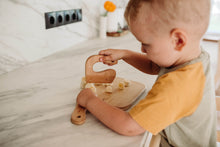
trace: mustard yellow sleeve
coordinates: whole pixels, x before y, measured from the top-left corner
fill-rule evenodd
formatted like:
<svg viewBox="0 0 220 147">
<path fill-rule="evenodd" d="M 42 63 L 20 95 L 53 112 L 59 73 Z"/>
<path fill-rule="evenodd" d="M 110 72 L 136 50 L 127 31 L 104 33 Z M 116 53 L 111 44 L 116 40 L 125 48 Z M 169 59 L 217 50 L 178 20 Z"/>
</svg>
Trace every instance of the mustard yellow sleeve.
<svg viewBox="0 0 220 147">
<path fill-rule="evenodd" d="M 145 99 L 142 100 L 128 112 L 134 120 L 141 126 L 153 134 L 157 134 L 171 124 L 175 122 L 184 117 L 191 115 L 197 108 L 200 103 L 203 96 L 203 91 L 205 83 L 205 75 L 204 75 L 202 63 L 198 62 L 200 63 L 191 64 L 172 72 L 170 72 L 160 77 L 149 92 Z"/>
</svg>

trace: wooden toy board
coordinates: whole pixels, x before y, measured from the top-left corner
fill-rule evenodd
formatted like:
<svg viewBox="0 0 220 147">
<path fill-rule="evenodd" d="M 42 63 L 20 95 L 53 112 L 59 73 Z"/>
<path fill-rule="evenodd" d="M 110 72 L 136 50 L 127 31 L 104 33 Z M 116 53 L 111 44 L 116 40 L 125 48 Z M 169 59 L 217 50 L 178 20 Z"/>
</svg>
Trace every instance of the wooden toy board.
<svg viewBox="0 0 220 147">
<path fill-rule="evenodd" d="M 106 88 L 106 86 L 102 84 L 95 84 L 97 96 L 105 102 L 111 105 L 119 108 L 123 110 L 125 110 L 129 109 L 144 91 L 145 89 L 145 85 L 135 81 L 130 81 L 130 85 L 128 87 L 124 87 L 124 89 L 120 89 L 118 88 L 119 82 L 123 82 L 125 80 L 122 78 L 116 77 L 112 83 L 112 93 L 109 93 L 105 92 Z M 86 119 L 86 109 L 76 104 L 76 106 L 71 116 L 71 121 L 73 124 L 80 125 L 84 123 Z"/>
<path fill-rule="evenodd" d="M 124 89 L 120 90 L 118 87 L 119 82 L 121 82 L 125 80 L 122 78 L 116 77 L 113 82 L 112 85 L 112 93 L 109 93 L 105 92 L 106 87 L 102 84 L 95 86 L 96 88 L 98 97 L 104 101 L 105 102 L 111 105 L 119 108 L 125 110 L 129 109 L 132 105 L 139 97 L 144 91 L 145 89 L 145 85 L 141 83 L 135 81 L 131 81 L 130 85 L 128 87 L 124 87 Z"/>
</svg>

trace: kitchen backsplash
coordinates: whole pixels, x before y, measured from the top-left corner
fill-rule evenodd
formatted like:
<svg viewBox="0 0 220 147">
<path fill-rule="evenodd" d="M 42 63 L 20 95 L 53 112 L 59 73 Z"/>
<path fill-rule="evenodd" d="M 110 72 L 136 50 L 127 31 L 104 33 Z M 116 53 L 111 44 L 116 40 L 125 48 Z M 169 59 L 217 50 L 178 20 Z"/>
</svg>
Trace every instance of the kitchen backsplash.
<svg viewBox="0 0 220 147">
<path fill-rule="evenodd" d="M 2 74 L 10 71 L 32 62 L 56 52 L 66 49 L 76 44 L 86 40 L 91 39 L 98 36 L 98 32 L 99 18 L 100 14 L 103 13 L 103 5 L 106 0 L 1 0 L 0 3 L 0 70 L 0 74 Z M 79 22 L 51 29 L 45 30 L 45 24 L 44 13 L 47 12 L 72 9 L 77 9 L 82 8 L 83 18 L 82 22 Z M 128 1 L 129 0 L 111 0 L 119 7 L 125 7 Z"/>
</svg>

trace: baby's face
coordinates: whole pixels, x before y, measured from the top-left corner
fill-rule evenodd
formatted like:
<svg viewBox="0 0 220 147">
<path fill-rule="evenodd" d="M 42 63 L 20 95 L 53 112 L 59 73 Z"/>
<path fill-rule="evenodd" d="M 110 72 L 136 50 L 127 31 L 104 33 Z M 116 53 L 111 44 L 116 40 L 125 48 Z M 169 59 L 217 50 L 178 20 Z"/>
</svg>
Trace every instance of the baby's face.
<svg viewBox="0 0 220 147">
<path fill-rule="evenodd" d="M 153 22 L 154 18 L 153 19 L 154 15 L 152 15 L 148 17 L 144 16 L 146 13 L 146 9 L 149 9 L 147 5 L 140 7 L 140 9 L 138 15 L 136 19 L 137 20 L 130 20 L 130 29 L 133 34 L 137 39 L 137 40 L 141 42 L 142 46 L 141 48 L 142 52 L 146 53 L 148 58 L 149 59 L 156 64 L 162 67 L 169 67 L 174 65 L 178 58 L 178 55 L 177 51 L 173 48 L 175 48 L 172 37 L 171 38 L 170 31 L 172 30 L 168 31 L 161 31 L 161 29 L 156 27 Z"/>
</svg>

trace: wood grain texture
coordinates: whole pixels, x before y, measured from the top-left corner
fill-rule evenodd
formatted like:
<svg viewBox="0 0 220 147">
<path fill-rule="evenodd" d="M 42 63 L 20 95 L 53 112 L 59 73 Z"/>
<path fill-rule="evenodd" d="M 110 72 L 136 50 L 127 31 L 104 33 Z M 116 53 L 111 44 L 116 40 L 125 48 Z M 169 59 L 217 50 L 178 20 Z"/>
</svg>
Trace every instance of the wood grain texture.
<svg viewBox="0 0 220 147">
<path fill-rule="evenodd" d="M 106 36 L 115 37 L 119 37 L 125 35 L 129 32 L 128 30 L 124 30 L 121 32 L 109 32 L 105 33 L 108 35 Z"/>
<path fill-rule="evenodd" d="M 107 103 L 111 105 L 119 108 L 125 110 L 129 109 L 131 105 L 135 102 L 141 93 L 144 92 L 145 88 L 145 85 L 141 83 L 135 81 L 131 81 L 131 83 L 129 87 L 126 87 L 122 90 L 121 91 L 118 87 L 119 82 L 121 82 L 125 79 L 117 77 L 113 82 L 112 89 L 112 93 L 106 93 L 105 90 L 106 87 L 102 85 L 98 86 L 96 86 L 97 92 L 98 97 Z"/>
<path fill-rule="evenodd" d="M 76 106 L 71 116 L 71 121 L 73 124 L 80 125 L 84 123 L 86 119 L 86 112 L 87 110 L 79 105 L 77 103 Z"/>
<path fill-rule="evenodd" d="M 105 92 L 105 88 L 107 88 L 102 84 L 96 85 L 97 96 L 102 100 L 107 103 L 111 105 L 119 108 L 123 110 L 126 110 L 130 108 L 136 101 L 139 97 L 144 91 L 145 89 L 145 85 L 141 83 L 135 81 L 131 81 L 131 82 L 130 86 L 126 87 L 122 90 L 121 91 L 118 87 L 119 82 L 121 82 L 125 80 L 122 78 L 116 77 L 112 84 L 112 93 L 109 93 Z M 74 124 L 80 125 L 84 123 L 86 119 L 86 109 L 85 109 L 81 107 L 77 104 L 71 116 L 71 122 Z"/>
<path fill-rule="evenodd" d="M 99 58 L 104 56 L 103 55 L 93 55 L 89 57 L 86 62 L 85 67 L 85 72 L 86 82 L 89 83 L 112 83 L 116 76 L 116 71 L 112 69 L 108 69 L 103 71 L 95 72 L 93 69 L 94 64 L 101 61 L 99 61 Z"/>
</svg>

